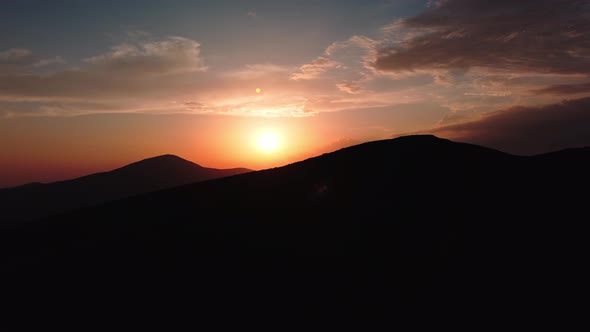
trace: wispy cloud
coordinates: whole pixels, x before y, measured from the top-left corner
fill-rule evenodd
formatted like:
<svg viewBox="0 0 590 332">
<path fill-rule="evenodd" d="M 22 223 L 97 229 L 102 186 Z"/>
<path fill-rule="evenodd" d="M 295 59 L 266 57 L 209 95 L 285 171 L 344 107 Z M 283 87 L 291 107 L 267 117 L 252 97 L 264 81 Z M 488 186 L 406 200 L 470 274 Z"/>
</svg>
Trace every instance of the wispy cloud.
<svg viewBox="0 0 590 332">
<path fill-rule="evenodd" d="M 320 56 L 311 62 L 301 66 L 298 71 L 292 74 L 291 79 L 296 80 L 309 80 L 313 79 L 318 78 L 325 72 L 331 69 L 338 68 L 342 65 L 337 62 L 324 56 Z"/>
<path fill-rule="evenodd" d="M 312 61 L 301 66 L 290 78 L 294 80 L 310 80 L 324 78 L 334 78 L 340 80 L 356 80 L 365 79 L 372 75 L 372 69 L 370 63 L 373 57 L 376 41 L 364 36 L 354 36 L 346 40 L 332 43 L 325 50 L 323 54 Z"/>
<path fill-rule="evenodd" d="M 72 68 L 45 74 L 38 74 L 31 72 L 32 68 L 64 62 L 63 58 L 57 57 L 32 61 L 28 61 L 28 67 L 22 66 L 20 72 L 6 73 L 0 77 L 0 99 L 12 98 L 17 99 L 83 99 L 106 98 L 115 96 L 128 95 L 132 97 L 143 90 L 148 94 L 153 93 L 155 89 L 165 90 L 179 86 L 175 83 L 179 76 L 203 71 L 207 68 L 203 66 L 198 42 L 179 37 L 170 37 L 163 40 L 139 44 L 125 44 L 116 46 L 109 52 L 91 57 L 85 60 L 85 65 L 78 68 Z M 32 57 L 29 52 L 4 52 L 5 57 L 13 58 Z M 162 76 L 177 76 L 168 78 L 162 81 Z"/>
<path fill-rule="evenodd" d="M 35 62 L 35 58 L 30 50 L 26 49 L 18 48 L 12 48 L 0 52 L 0 74 L 5 74 L 17 72 L 21 72 L 25 70 Z"/>
<path fill-rule="evenodd" d="M 544 88 L 533 90 L 534 93 L 539 95 L 546 94 L 564 95 L 573 94 L 590 94 L 590 82 L 584 82 L 586 83 L 572 84 L 564 84 L 552 85 Z"/>
<path fill-rule="evenodd" d="M 337 83 L 336 85 L 341 91 L 346 92 L 350 94 L 358 94 L 362 92 L 363 90 L 361 87 L 356 84 L 352 82 L 345 82 L 341 83 Z"/>
<path fill-rule="evenodd" d="M 0 73 L 0 113 L 6 116 L 66 116 L 86 114 L 123 112 L 128 113 L 188 113 L 275 117 L 304 117 L 318 113 L 306 107 L 307 99 L 300 96 L 302 87 L 288 87 L 290 74 L 295 70 L 295 66 L 282 66 L 269 63 L 247 65 L 239 69 L 230 71 L 221 69 L 211 71 L 204 65 L 199 42 L 181 37 L 170 37 L 155 39 L 150 37 L 149 41 L 120 44 L 112 47 L 110 51 L 87 58 L 79 67 L 60 69 L 47 73 L 35 73 L 36 68 L 65 62 L 61 57 L 38 59 L 29 50 L 12 49 L 1 52 L 4 63 L 23 63 L 17 71 Z M 254 91 L 257 86 L 273 92 L 258 94 Z M 14 107 L 17 103 L 24 107 Z"/>
<path fill-rule="evenodd" d="M 427 101 L 447 110 L 447 114 L 430 120 L 432 125 L 466 122 L 494 109 L 509 109 L 516 105 L 532 106 L 557 103 L 565 94 L 580 97 L 590 93 L 590 40 L 586 31 L 590 30 L 590 7 L 585 1 L 567 0 L 518 1 L 446 0 L 431 2 L 420 15 L 397 20 L 368 36 L 359 35 L 326 44 L 325 49 L 306 63 L 291 64 L 257 63 L 222 68 L 208 67 L 199 41 L 183 37 L 158 37 L 143 31 L 126 35 L 130 40 L 86 59 L 76 68 L 67 66 L 61 57 L 37 56 L 27 49 L 15 48 L 0 51 L 0 102 L 44 102 L 51 114 L 75 113 L 74 108 L 79 107 L 80 112 L 181 112 L 263 116 L 309 116 L 317 113 L 402 105 Z M 253 10 L 245 14 L 254 18 L 259 15 Z M 83 102 L 93 103 L 92 107 L 80 106 Z M 264 92 L 257 95 L 255 88 L 262 88 Z"/>
<path fill-rule="evenodd" d="M 212 113 L 231 115 L 248 116 L 277 117 L 307 117 L 317 114 L 317 112 L 306 107 L 307 99 L 301 97 L 297 97 L 281 95 L 273 96 L 256 96 L 228 99 L 210 104 L 205 106 L 206 110 Z"/>
<path fill-rule="evenodd" d="M 283 74 L 291 72 L 294 69 L 290 66 L 281 66 L 273 64 L 267 63 L 265 64 L 252 64 L 244 66 L 244 68 L 237 70 L 226 72 L 225 75 L 230 78 L 247 79 L 253 79 L 275 74 Z"/>
<path fill-rule="evenodd" d="M 38 61 L 33 64 L 34 67 L 43 67 L 56 64 L 65 64 L 66 62 L 64 58 L 60 56 L 54 56 L 56 57 L 49 58 L 45 58 Z"/>
<path fill-rule="evenodd" d="M 151 36 L 151 33 L 148 32 L 143 30 L 134 28 L 131 28 L 126 31 L 127 36 L 131 38 L 141 38 Z"/>
<path fill-rule="evenodd" d="M 14 48 L 13 48 L 3 51 L 0 52 L 0 61 L 5 62 L 15 61 L 19 61 L 32 55 L 32 53 L 30 50 L 26 49 Z"/>
<path fill-rule="evenodd" d="M 20 102 L 30 106 L 34 103 L 43 103 L 26 111 L 20 108 L 11 107 L 0 111 L 5 114 L 9 113 L 13 116 L 24 115 L 70 115 L 117 111 L 128 112 L 165 108 L 169 100 L 178 98 L 179 95 L 188 94 L 195 89 L 195 77 L 202 76 L 206 69 L 200 53 L 200 44 L 196 41 L 181 37 L 168 37 L 144 42 L 128 43 L 114 46 L 110 51 L 87 58 L 77 67 L 64 68 L 60 66 L 49 72 L 38 70 L 51 65 L 65 64 L 65 60 L 60 56 L 40 58 L 27 49 L 11 49 L 0 52 L 0 102 Z M 83 103 L 93 103 L 90 108 Z"/>
<path fill-rule="evenodd" d="M 163 75 L 181 72 L 200 71 L 207 69 L 203 66 L 200 54 L 200 44 L 193 40 L 181 37 L 169 37 L 163 40 L 136 44 L 123 44 L 113 47 L 111 51 L 107 53 L 91 57 L 85 60 L 89 64 L 93 65 L 95 69 L 106 71 L 115 71 L 121 73 L 145 75 Z"/>
</svg>

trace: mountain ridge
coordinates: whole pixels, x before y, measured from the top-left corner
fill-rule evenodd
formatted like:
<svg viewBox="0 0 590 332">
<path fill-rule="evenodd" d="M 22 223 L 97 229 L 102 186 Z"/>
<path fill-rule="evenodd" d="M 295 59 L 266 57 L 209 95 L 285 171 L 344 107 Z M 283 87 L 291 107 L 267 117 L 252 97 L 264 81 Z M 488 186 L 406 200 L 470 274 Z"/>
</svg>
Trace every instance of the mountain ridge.
<svg viewBox="0 0 590 332">
<path fill-rule="evenodd" d="M 0 233 L 0 268 L 24 286 L 13 288 L 19 292 L 58 291 L 47 298 L 72 297 L 77 304 L 102 299 L 110 306 L 120 305 L 113 299 L 130 298 L 124 305 L 155 312 L 187 310 L 203 321 L 240 324 L 245 321 L 323 323 L 346 326 L 355 322 L 398 328 L 405 322 L 418 326 L 450 322 L 455 326 L 475 321 L 478 325 L 514 323 L 546 325 L 538 316 L 554 318 L 558 325 L 574 309 L 588 276 L 583 264 L 590 252 L 587 240 L 586 197 L 577 195 L 590 186 L 590 150 L 576 150 L 581 157 L 558 154 L 545 158 L 515 156 L 480 146 L 430 138 L 413 137 L 373 142 L 336 151 L 282 167 L 221 178 L 148 193 L 39 220 Z M 82 288 L 86 293 L 78 294 L 81 285 L 97 285 L 97 289 Z M 580 162 L 572 168 L 572 159 Z"/>
<path fill-rule="evenodd" d="M 4 212 L 0 217 L 4 221 L 26 221 L 56 213 L 89 206 L 161 189 L 174 187 L 180 185 L 248 172 L 252 171 L 244 168 L 221 169 L 207 168 L 184 159 L 175 155 L 167 154 L 141 160 L 109 171 L 95 173 L 72 179 L 43 184 L 37 183 L 0 190 L 0 207 Z"/>
</svg>

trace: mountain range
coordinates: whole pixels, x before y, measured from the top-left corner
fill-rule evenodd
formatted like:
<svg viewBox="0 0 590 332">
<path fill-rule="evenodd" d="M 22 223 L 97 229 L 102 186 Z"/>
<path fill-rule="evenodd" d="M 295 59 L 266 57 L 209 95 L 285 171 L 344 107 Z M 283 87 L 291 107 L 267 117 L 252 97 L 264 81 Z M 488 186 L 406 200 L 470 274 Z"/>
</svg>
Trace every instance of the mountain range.
<svg viewBox="0 0 590 332">
<path fill-rule="evenodd" d="M 21 222 L 79 208 L 87 207 L 135 195 L 207 180 L 239 174 L 252 171 L 244 168 L 224 169 L 207 168 L 173 155 L 164 155 L 143 160 L 111 171 L 93 174 L 75 179 L 46 184 L 38 183 L 32 183 L 17 187 L 0 190 L 0 222 Z"/>
<path fill-rule="evenodd" d="M 527 157 L 511 155 L 480 146 L 454 142 L 431 136 L 410 136 L 357 145 L 286 166 L 170 188 L 70 212 L 3 229 L 0 235 L 1 268 L 21 300 L 31 293 L 42 307 L 57 297 L 71 302 L 140 311 L 143 320 L 168 313 L 198 324 L 212 323 L 221 328 L 265 323 L 280 331 L 296 326 L 331 329 L 344 327 L 371 330 L 452 326 L 474 330 L 509 327 L 567 327 L 582 310 L 577 303 L 586 299 L 588 243 L 587 190 L 590 184 L 590 148 L 580 148 Z"/>
</svg>

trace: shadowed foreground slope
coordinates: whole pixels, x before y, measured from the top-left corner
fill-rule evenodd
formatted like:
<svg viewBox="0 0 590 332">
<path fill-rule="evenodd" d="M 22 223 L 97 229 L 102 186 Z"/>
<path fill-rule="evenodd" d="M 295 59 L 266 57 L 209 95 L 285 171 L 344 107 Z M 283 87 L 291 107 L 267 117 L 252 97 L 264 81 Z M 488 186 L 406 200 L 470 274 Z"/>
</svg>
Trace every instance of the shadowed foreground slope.
<svg viewBox="0 0 590 332">
<path fill-rule="evenodd" d="M 94 174 L 75 179 L 47 184 L 34 183 L 10 189 L 0 190 L 0 222 L 6 222 L 23 221 L 46 216 L 57 213 L 98 204 L 135 195 L 191 183 L 250 172 L 251 170 L 241 168 L 231 169 L 220 169 L 206 168 L 173 155 L 164 155 L 147 159 L 107 172 Z"/>
<path fill-rule="evenodd" d="M 584 261 L 588 253 L 585 198 L 577 196 L 575 188 L 589 188 L 590 152 L 586 149 L 569 150 L 535 157 L 518 157 L 474 145 L 456 143 L 431 136 L 413 136 L 358 145 L 287 166 L 170 189 L 48 219 L 2 233 L 3 271 L 25 285 L 16 290 L 53 296 L 53 292 L 77 303 L 105 303 L 105 307 L 142 308 L 153 314 L 170 310 L 198 325 L 210 322 L 220 325 L 244 326 L 247 322 L 273 322 L 277 331 L 305 321 L 324 322 L 330 327 L 360 322 L 365 329 L 373 324 L 392 328 L 408 322 L 413 325 L 458 326 L 474 321 L 473 329 L 506 324 L 545 325 L 553 321 L 563 325 L 579 313 L 573 301 L 582 295 Z M 155 318 L 144 313 L 143 323 Z"/>
</svg>

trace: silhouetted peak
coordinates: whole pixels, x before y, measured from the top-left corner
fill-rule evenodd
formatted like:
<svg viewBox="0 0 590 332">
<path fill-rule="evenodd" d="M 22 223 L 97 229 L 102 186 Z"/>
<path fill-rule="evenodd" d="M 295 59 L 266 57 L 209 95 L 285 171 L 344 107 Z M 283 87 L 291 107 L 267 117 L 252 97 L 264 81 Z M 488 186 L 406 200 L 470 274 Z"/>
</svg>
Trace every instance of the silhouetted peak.
<svg viewBox="0 0 590 332">
<path fill-rule="evenodd" d="M 170 154 L 167 154 L 158 156 L 144 159 L 134 163 L 128 165 L 122 168 L 137 167 L 153 167 L 158 168 L 164 166 L 186 166 L 190 165 L 192 167 L 203 167 L 199 165 L 190 161 L 184 159 L 178 156 Z"/>
<path fill-rule="evenodd" d="M 170 154 L 165 154 L 163 155 L 157 156 L 149 158 L 144 159 L 140 161 L 138 161 L 139 163 L 143 162 L 160 161 L 175 161 L 190 162 L 176 155 Z"/>
<path fill-rule="evenodd" d="M 423 135 L 411 135 L 399 136 L 392 139 L 392 140 L 401 141 L 423 142 L 437 142 L 448 141 L 448 140 L 440 138 L 434 135 L 429 134 L 425 134 Z"/>
<path fill-rule="evenodd" d="M 415 147 L 434 146 L 443 143 L 455 143 L 445 139 L 443 139 L 433 135 L 409 135 L 405 136 L 401 136 L 393 138 L 368 142 L 348 147 L 340 150 L 350 151 L 351 150 L 357 151 L 360 149 L 364 151 L 378 149 L 387 149 L 403 147 L 408 148 Z"/>
<path fill-rule="evenodd" d="M 455 145 L 462 144 L 457 142 L 453 142 L 447 139 L 440 138 L 434 135 L 426 134 L 424 135 L 412 135 L 400 136 L 396 138 L 390 139 L 394 144 L 398 145 L 422 147 L 430 147 L 439 146 L 442 144 L 448 144 Z"/>
</svg>

